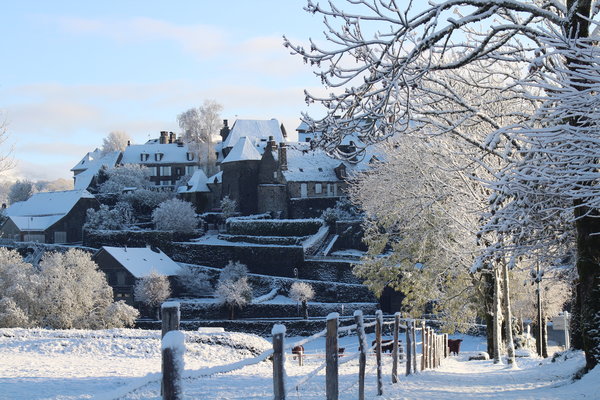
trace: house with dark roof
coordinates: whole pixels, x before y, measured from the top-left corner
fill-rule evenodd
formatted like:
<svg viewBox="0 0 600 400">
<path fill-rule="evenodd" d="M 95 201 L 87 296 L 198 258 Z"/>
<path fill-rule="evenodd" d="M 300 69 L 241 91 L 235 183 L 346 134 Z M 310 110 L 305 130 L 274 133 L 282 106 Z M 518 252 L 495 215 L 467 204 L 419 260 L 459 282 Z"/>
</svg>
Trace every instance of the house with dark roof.
<svg viewBox="0 0 600 400">
<path fill-rule="evenodd" d="M 150 275 L 154 271 L 159 274 L 169 277 L 173 288 L 174 278 L 180 272 L 180 266 L 159 249 L 146 247 L 137 248 L 125 247 L 116 247 L 104 246 L 93 255 L 92 259 L 105 274 L 109 285 L 113 288 L 113 293 L 115 301 L 122 300 L 131 305 L 135 304 L 133 295 L 136 282 L 140 279 Z"/>
<path fill-rule="evenodd" d="M 74 188 L 86 190 L 95 185 L 99 171 L 103 168 L 111 168 L 119 164 L 123 154 L 119 151 L 116 151 L 105 153 L 99 149 L 96 149 L 92 152 L 88 152 L 71 170 L 74 175 Z"/>
<path fill-rule="evenodd" d="M 7 219 L 0 228 L 3 237 L 19 241 L 31 241 L 43 243 L 73 243 L 82 241 L 82 232 L 86 217 L 86 213 L 89 208 L 99 209 L 99 203 L 94 196 L 86 190 L 80 189 L 79 190 L 52 192 L 41 192 L 35 194 L 25 201 L 12 204 L 5 212 Z"/>
</svg>

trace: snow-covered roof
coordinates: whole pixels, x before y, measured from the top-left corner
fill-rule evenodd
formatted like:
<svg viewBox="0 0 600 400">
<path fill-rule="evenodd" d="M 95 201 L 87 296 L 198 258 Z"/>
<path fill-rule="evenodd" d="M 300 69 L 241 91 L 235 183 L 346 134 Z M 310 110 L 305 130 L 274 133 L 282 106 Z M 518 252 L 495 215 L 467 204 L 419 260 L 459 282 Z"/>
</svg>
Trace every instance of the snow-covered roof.
<svg viewBox="0 0 600 400">
<path fill-rule="evenodd" d="M 162 144 L 154 142 L 150 142 L 140 145 L 131 145 L 127 147 L 123 153 L 123 157 L 120 163 L 127 164 L 170 164 L 183 163 L 192 165 L 196 163 L 197 159 L 188 160 L 189 148 L 184 144 L 172 143 Z M 146 157 L 141 157 L 143 153 Z"/>
<path fill-rule="evenodd" d="M 140 248 L 103 246 L 102 248 L 107 252 L 135 277 L 140 278 L 147 276 L 153 271 L 166 276 L 173 276 L 179 274 L 180 266 L 171 259 L 159 249 L 153 250 L 147 247 Z"/>
<path fill-rule="evenodd" d="M 208 177 L 207 183 L 222 183 L 222 179 L 223 173 L 224 172 L 220 171 L 219 172 L 209 178 Z"/>
<path fill-rule="evenodd" d="M 14 203 L 6 209 L 6 214 L 17 226 L 20 230 L 27 231 L 44 231 L 65 216 L 76 204 L 82 198 L 93 198 L 95 197 L 86 190 L 79 189 L 79 190 L 52 192 L 44 192 L 36 193 L 26 201 Z"/>
<path fill-rule="evenodd" d="M 332 182 L 339 181 L 334 169 L 343 163 L 348 168 L 348 164 L 338 159 L 332 158 L 320 149 L 311 150 L 307 144 L 301 143 L 289 144 L 287 147 L 287 170 L 281 171 L 288 182 L 298 181 L 303 182 L 311 181 L 320 182 Z"/>
<path fill-rule="evenodd" d="M 205 174 L 203 170 L 199 169 L 194 172 L 194 173 L 187 183 L 187 187 L 185 186 L 180 187 L 178 191 L 180 193 L 208 192 L 211 192 L 207 185 L 207 181 L 208 179 Z"/>
<path fill-rule="evenodd" d="M 247 137 L 241 137 L 222 162 L 222 164 L 239 161 L 256 160 L 261 160 L 261 153 L 257 149 L 252 139 Z"/>
<path fill-rule="evenodd" d="M 285 142 L 279 121 L 277 119 L 263 120 L 251 120 L 237 119 L 223 144 L 223 148 L 234 147 L 241 137 L 251 137 L 260 140 L 267 141 L 271 135 L 276 143 Z"/>
<path fill-rule="evenodd" d="M 75 166 L 70 170 L 78 174 L 73 178 L 75 179 L 74 186 L 75 189 L 87 189 L 95 176 L 104 165 L 108 168 L 114 167 L 117 163 L 121 153 L 120 151 L 107 152 L 105 155 L 101 150 L 97 149 L 92 152 L 88 152 L 84 158 Z"/>
</svg>

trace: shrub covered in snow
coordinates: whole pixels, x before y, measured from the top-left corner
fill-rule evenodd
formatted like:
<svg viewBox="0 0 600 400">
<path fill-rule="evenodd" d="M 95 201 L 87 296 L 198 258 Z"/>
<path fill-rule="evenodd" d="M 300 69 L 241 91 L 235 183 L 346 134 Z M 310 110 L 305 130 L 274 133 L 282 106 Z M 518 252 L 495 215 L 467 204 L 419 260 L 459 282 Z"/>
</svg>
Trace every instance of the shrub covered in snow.
<svg viewBox="0 0 600 400">
<path fill-rule="evenodd" d="M 336 202 L 335 207 L 325 209 L 320 217 L 330 226 L 334 226 L 337 221 L 351 221 L 358 220 L 362 219 L 363 215 L 361 211 L 353 204 L 346 198 L 342 198 Z"/>
<path fill-rule="evenodd" d="M 168 298 L 171 294 L 170 284 L 167 277 L 156 272 L 156 271 L 152 271 L 149 275 L 138 280 L 134 288 L 134 297 L 135 301 L 143 303 L 148 306 L 156 309 L 156 313 L 157 319 L 160 319 L 158 306 Z"/>
<path fill-rule="evenodd" d="M 123 229 L 127 226 L 133 224 L 135 220 L 132 207 L 127 203 L 123 202 L 118 202 L 114 207 L 110 207 L 104 204 L 97 210 L 88 208 L 87 213 L 85 227 L 86 229 L 109 230 L 119 230 Z"/>
<path fill-rule="evenodd" d="M 222 212 L 223 218 L 226 219 L 236 215 L 238 206 L 237 202 L 234 200 L 229 198 L 229 196 L 225 196 L 221 201 L 220 203 L 220 207 Z"/>
<path fill-rule="evenodd" d="M 98 188 L 101 193 L 120 193 L 126 188 L 137 188 L 139 189 L 148 187 L 150 183 L 151 169 L 145 166 L 137 164 L 124 164 L 126 165 L 106 169 L 104 172 L 106 179 Z"/>
<path fill-rule="evenodd" d="M 308 319 L 308 311 L 307 302 L 314 298 L 315 293 L 311 285 L 305 282 L 298 281 L 292 284 L 290 288 L 289 295 L 294 301 L 301 302 L 303 311 L 303 315 L 305 319 Z"/>
<path fill-rule="evenodd" d="M 244 264 L 230 261 L 228 265 L 221 271 L 217 285 L 216 292 L 219 303 L 223 304 L 229 307 L 230 311 L 230 318 L 234 320 L 234 312 L 235 308 L 241 308 L 247 304 L 252 300 L 252 290 L 248 281 L 247 268 Z"/>
<path fill-rule="evenodd" d="M 80 250 L 71 249 L 63 253 L 54 252 L 46 253 L 42 258 L 37 269 L 24 261 L 16 251 L 0 248 L 0 327 L 16 327 L 39 326 L 60 329 L 78 328 L 83 329 L 94 329 L 130 325 L 135 318 L 136 312 L 131 306 L 119 305 L 119 314 L 111 315 L 114 310 L 112 289 L 107 284 L 104 273 L 100 272 L 89 254 Z"/>
<path fill-rule="evenodd" d="M 229 218 L 227 221 L 227 230 L 229 234 L 236 235 L 276 236 L 307 236 L 315 234 L 324 222 L 320 219 L 273 219 L 271 220 L 259 219 L 250 220 L 242 218 Z"/>
<path fill-rule="evenodd" d="M 161 203 L 152 213 L 152 220 L 157 230 L 165 230 L 181 232 L 191 232 L 197 227 L 198 221 L 192 204 L 186 201 L 174 198 Z"/>
<path fill-rule="evenodd" d="M 190 295 L 199 296 L 206 295 L 212 291 L 212 287 L 210 283 L 210 277 L 199 268 L 189 265 L 183 265 L 181 268 L 177 276 L 177 280 Z"/>
</svg>

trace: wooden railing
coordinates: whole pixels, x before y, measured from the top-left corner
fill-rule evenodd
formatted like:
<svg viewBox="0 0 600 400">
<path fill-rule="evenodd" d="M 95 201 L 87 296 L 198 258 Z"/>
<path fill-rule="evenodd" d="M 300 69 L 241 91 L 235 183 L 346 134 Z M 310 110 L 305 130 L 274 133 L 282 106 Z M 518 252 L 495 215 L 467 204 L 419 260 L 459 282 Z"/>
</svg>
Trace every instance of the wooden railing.
<svg viewBox="0 0 600 400">
<path fill-rule="evenodd" d="M 272 348 L 253 358 L 222 366 L 184 373 L 176 370 L 183 357 L 183 351 L 177 351 L 179 339 L 174 339 L 172 330 L 177 330 L 179 325 L 179 310 L 178 303 L 169 303 L 162 306 L 163 318 L 163 372 L 161 377 L 162 399 L 178 400 L 183 397 L 181 378 L 190 377 L 210 376 L 216 373 L 230 372 L 271 358 L 273 367 L 273 394 L 275 400 L 285 400 L 291 390 L 297 390 L 325 368 L 325 396 L 327 400 L 338 400 L 340 391 L 339 384 L 339 366 L 358 359 L 357 383 L 359 400 L 365 400 L 365 387 L 367 356 L 374 353 L 376 364 L 377 395 L 383 395 L 383 369 L 382 354 L 384 346 L 388 348 L 389 342 L 382 343 L 383 328 L 392 324 L 392 383 L 399 383 L 399 365 L 401 361 L 405 363 L 405 374 L 409 375 L 425 369 L 431 369 L 439 367 L 443 358 L 448 357 L 448 336 L 444 334 L 437 334 L 421 320 L 401 318 L 399 313 L 395 314 L 392 320 L 384 321 L 383 314 L 379 310 L 372 321 L 365 323 L 365 319 L 361 311 L 354 312 L 354 325 L 339 327 L 340 318 L 336 312 L 327 316 L 325 329 L 309 337 L 286 346 L 285 339 L 286 328 L 282 325 L 274 325 L 272 332 Z M 323 363 L 305 374 L 296 382 L 290 385 L 286 382 L 285 355 L 297 346 L 301 346 L 325 336 L 325 355 Z M 355 332 L 358 340 L 358 351 L 353 354 L 344 353 L 344 358 L 340 360 L 340 348 L 338 343 L 340 334 L 348 335 Z M 369 347 L 365 329 L 375 327 L 375 339 Z M 298 361 L 302 366 L 305 354 L 296 354 Z M 405 335 L 405 347 L 401 347 L 401 329 Z M 421 341 L 417 343 L 417 332 L 420 332 Z"/>
</svg>

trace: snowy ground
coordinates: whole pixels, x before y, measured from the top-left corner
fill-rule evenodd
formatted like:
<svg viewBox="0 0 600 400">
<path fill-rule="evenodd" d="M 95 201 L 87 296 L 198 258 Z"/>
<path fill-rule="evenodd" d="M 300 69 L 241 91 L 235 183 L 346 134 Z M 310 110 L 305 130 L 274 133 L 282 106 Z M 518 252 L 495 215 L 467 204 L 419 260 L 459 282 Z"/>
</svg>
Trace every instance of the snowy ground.
<svg viewBox="0 0 600 400">
<path fill-rule="evenodd" d="M 159 333 L 154 331 L 128 330 L 86 331 L 59 331 L 0 329 L 0 399 L 14 400 L 23 399 L 160 399 L 158 382 L 160 366 Z M 386 357 L 383 399 L 461 399 L 600 399 L 600 369 L 593 370 L 581 380 L 573 383 L 570 378 L 584 363 L 582 353 L 568 353 L 568 358 L 554 363 L 537 358 L 523 358 L 518 360 L 518 368 L 510 368 L 487 361 L 467 361 L 469 355 L 485 348 L 484 339 L 466 336 L 461 347 L 461 355 L 444 360 L 441 368 L 406 377 L 402 376 L 400 384 L 390 384 L 391 359 Z M 185 399 L 272 399 L 271 363 L 267 361 L 228 373 L 202 376 L 202 371 L 216 372 L 219 366 L 247 359 L 270 347 L 269 341 L 249 335 L 231 334 L 219 338 L 219 343 L 199 343 L 211 340 L 210 336 L 186 332 L 186 378 L 184 383 Z M 291 356 L 286 358 L 288 399 L 324 399 L 324 369 L 296 391 L 295 384 L 323 362 L 324 338 L 305 345 L 308 356 L 304 367 L 299 367 Z M 356 379 L 357 365 L 355 361 L 340 366 L 340 399 L 355 399 L 357 391 Z M 367 398 L 375 398 L 374 357 L 368 359 Z M 346 348 L 346 354 L 341 360 L 347 359 L 357 346 L 356 336 L 340 338 L 340 346 Z M 288 344 L 301 338 L 288 338 Z"/>
</svg>

